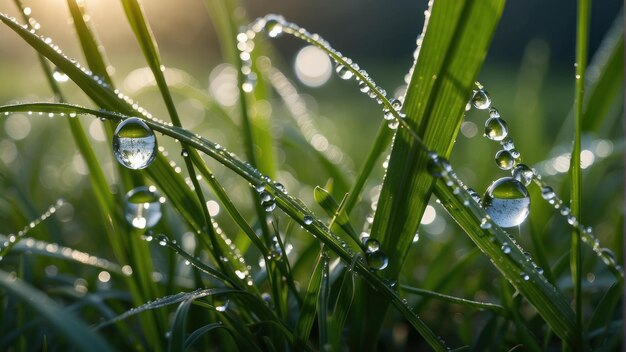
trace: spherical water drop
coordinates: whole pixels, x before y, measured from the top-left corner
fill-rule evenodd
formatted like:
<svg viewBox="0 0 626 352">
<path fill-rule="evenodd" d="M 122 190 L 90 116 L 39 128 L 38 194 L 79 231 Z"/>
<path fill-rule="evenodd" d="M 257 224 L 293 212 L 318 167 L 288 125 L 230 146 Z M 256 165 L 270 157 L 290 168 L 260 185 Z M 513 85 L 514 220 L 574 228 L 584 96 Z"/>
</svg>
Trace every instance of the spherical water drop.
<svg viewBox="0 0 626 352">
<path fill-rule="evenodd" d="M 151 191 L 148 187 L 142 186 L 134 189 L 128 192 L 125 197 L 125 217 L 130 225 L 138 229 L 143 229 L 150 228 L 156 225 L 161 218 L 162 214 L 161 210 L 160 195 L 157 191 Z"/>
<path fill-rule="evenodd" d="M 553 187 L 548 186 L 544 186 L 542 189 L 542 197 L 546 200 L 550 200 L 556 197 L 556 194 L 552 188 Z"/>
<path fill-rule="evenodd" d="M 467 191 L 468 193 L 475 202 L 480 204 L 481 202 L 481 198 L 479 194 L 473 189 L 472 188 L 468 188 Z"/>
<path fill-rule="evenodd" d="M 471 100 L 472 105 L 477 109 L 481 110 L 488 109 L 491 105 L 491 99 L 487 92 L 485 90 L 481 89 L 479 90 L 475 90 Z"/>
<path fill-rule="evenodd" d="M 397 129 L 399 125 L 399 121 L 397 120 L 390 120 L 388 124 L 388 128 L 392 129 L 393 130 Z"/>
<path fill-rule="evenodd" d="M 366 250 L 366 252 L 370 253 L 375 252 L 380 250 L 380 244 L 377 240 L 372 238 L 368 238 L 365 242 Z"/>
<path fill-rule="evenodd" d="M 503 170 L 508 170 L 512 169 L 515 164 L 515 158 L 511 155 L 509 151 L 505 150 L 501 150 L 496 153 L 495 158 L 496 163 L 499 168 Z"/>
<path fill-rule="evenodd" d="M 335 70 L 337 74 L 341 79 L 346 80 L 350 79 L 354 76 L 353 72 L 343 65 L 339 64 L 338 63 L 335 69 Z"/>
<path fill-rule="evenodd" d="M 383 115 L 385 120 L 390 121 L 395 119 L 395 117 L 393 113 L 389 110 L 385 110 L 383 111 L 384 115 Z"/>
<path fill-rule="evenodd" d="M 511 252 L 511 248 L 508 243 L 505 242 L 501 247 L 502 252 L 505 254 L 509 254 Z"/>
<path fill-rule="evenodd" d="M 508 132 L 508 128 L 506 123 L 503 119 L 497 118 L 489 118 L 485 124 L 485 136 L 490 139 L 496 141 L 501 141 L 507 136 Z"/>
<path fill-rule="evenodd" d="M 275 38 L 279 36 L 283 33 L 283 24 L 285 20 L 282 16 L 274 15 L 269 15 L 265 18 L 266 20 L 264 29 L 268 36 L 272 38 Z"/>
<path fill-rule="evenodd" d="M 115 157 L 122 165 L 130 169 L 142 169 L 150 165 L 156 156 L 157 146 L 156 138 L 153 132 L 141 119 L 135 118 L 129 118 L 120 123 L 115 130 L 112 143 Z"/>
<path fill-rule="evenodd" d="M 366 93 L 368 93 L 370 90 L 370 88 L 365 81 L 360 81 L 358 85 L 361 92 Z"/>
<path fill-rule="evenodd" d="M 251 93 L 256 85 L 257 81 L 257 77 L 255 73 L 253 72 L 252 72 L 247 75 L 246 75 L 242 84 L 242 90 L 247 93 Z"/>
<path fill-rule="evenodd" d="M 366 254 L 366 258 L 367 262 L 371 269 L 376 270 L 381 270 L 385 269 L 388 265 L 388 258 L 384 252 L 380 250 L 376 250 L 378 251 L 371 252 L 367 252 Z"/>
<path fill-rule="evenodd" d="M 311 225 L 313 222 L 313 217 L 309 216 L 310 215 L 305 215 L 303 220 L 304 224 L 309 225 Z"/>
<path fill-rule="evenodd" d="M 524 281 L 528 281 L 530 280 L 530 276 L 527 274 L 523 272 L 520 275 Z"/>
<path fill-rule="evenodd" d="M 394 98 L 390 101 L 391 105 L 394 110 L 399 111 L 402 109 L 402 102 L 399 100 Z"/>
<path fill-rule="evenodd" d="M 534 174 L 533 172 L 527 165 L 523 164 L 518 164 L 513 171 L 513 178 L 520 182 L 525 186 L 529 186 L 532 181 Z"/>
<path fill-rule="evenodd" d="M 181 154 L 181 156 L 186 157 L 190 156 L 189 155 L 188 151 L 186 149 L 182 149 Z"/>
<path fill-rule="evenodd" d="M 261 200 L 261 205 L 266 212 L 270 212 L 274 210 L 276 207 L 276 203 L 272 196 L 267 192 L 261 192 L 260 196 Z"/>
<path fill-rule="evenodd" d="M 497 180 L 492 183 L 487 190 L 483 198 L 483 206 L 488 214 L 497 225 L 507 228 L 519 225 L 525 220 L 529 213 L 530 201 L 529 193 L 523 184 L 511 177 L 505 177 Z"/>
</svg>

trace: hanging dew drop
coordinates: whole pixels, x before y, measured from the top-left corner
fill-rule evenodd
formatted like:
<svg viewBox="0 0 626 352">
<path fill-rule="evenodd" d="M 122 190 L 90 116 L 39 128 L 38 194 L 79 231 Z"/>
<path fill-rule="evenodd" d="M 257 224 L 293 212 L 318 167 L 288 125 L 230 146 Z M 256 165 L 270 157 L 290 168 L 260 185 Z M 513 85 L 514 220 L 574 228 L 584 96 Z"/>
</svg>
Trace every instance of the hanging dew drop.
<svg viewBox="0 0 626 352">
<path fill-rule="evenodd" d="M 310 215 L 305 215 L 303 219 L 304 224 L 307 225 L 311 225 L 313 222 L 313 217 L 309 216 Z"/>
<path fill-rule="evenodd" d="M 508 134 L 508 128 L 506 123 L 503 119 L 499 118 L 489 118 L 485 123 L 485 130 L 484 135 L 488 138 L 495 141 L 500 141 L 504 139 Z"/>
<path fill-rule="evenodd" d="M 508 243 L 505 242 L 501 247 L 501 249 L 504 254 L 508 254 L 511 253 L 511 248 Z"/>
<path fill-rule="evenodd" d="M 358 83 L 359 89 L 362 93 L 368 93 L 370 90 L 370 88 L 365 81 L 362 81 Z"/>
<path fill-rule="evenodd" d="M 429 160 L 427 166 L 428 172 L 434 177 L 441 178 L 445 177 L 452 171 L 451 167 L 447 161 L 443 158 L 439 157 L 436 153 L 429 153 Z"/>
<path fill-rule="evenodd" d="M 491 99 L 487 92 L 485 90 L 481 89 L 480 90 L 476 90 L 473 95 L 471 101 L 473 107 L 477 109 L 482 110 L 490 108 L 491 104 Z"/>
<path fill-rule="evenodd" d="M 384 270 L 388 265 L 388 258 L 384 252 L 380 250 L 376 250 L 378 251 L 371 252 L 367 252 L 366 255 L 366 259 L 368 264 L 371 269 L 376 270 Z"/>
<path fill-rule="evenodd" d="M 283 33 L 283 27 L 284 19 L 282 16 L 274 15 L 269 15 L 265 17 L 266 23 L 265 21 L 264 29 L 268 36 L 272 38 L 275 38 L 279 36 Z"/>
<path fill-rule="evenodd" d="M 615 266 L 617 262 L 615 254 L 609 249 L 608 248 L 605 248 L 601 249 L 600 254 L 601 258 L 606 265 L 611 266 Z"/>
<path fill-rule="evenodd" d="M 367 253 L 372 253 L 380 250 L 380 244 L 377 240 L 372 238 L 368 238 L 365 242 L 366 250 Z"/>
<path fill-rule="evenodd" d="M 156 156 L 157 146 L 156 138 L 153 132 L 141 119 L 135 118 L 129 118 L 120 123 L 115 130 L 112 142 L 114 155 L 118 161 L 127 168 L 136 170 L 145 168 L 150 165 Z"/>
<path fill-rule="evenodd" d="M 346 66 L 339 64 L 338 63 L 335 69 L 336 72 L 339 77 L 340 78 L 344 80 L 348 80 L 352 78 L 354 76 L 353 72 L 349 70 Z"/>
<path fill-rule="evenodd" d="M 130 225 L 138 229 L 145 229 L 153 227 L 158 223 L 162 216 L 160 199 L 161 197 L 159 193 L 155 191 L 151 191 L 148 187 L 142 186 L 133 189 L 127 193 L 124 200 L 125 208 L 125 218 Z"/>
<path fill-rule="evenodd" d="M 533 171 L 526 165 L 524 164 L 518 164 L 513 171 L 513 178 L 520 182 L 525 186 L 529 186 L 533 179 L 534 175 Z"/>
<path fill-rule="evenodd" d="M 64 83 L 68 81 L 69 79 L 69 77 L 63 72 L 57 68 L 55 68 L 52 75 L 53 75 L 54 80 L 60 83 Z"/>
<path fill-rule="evenodd" d="M 487 190 L 483 198 L 483 206 L 487 213 L 496 224 L 502 227 L 508 228 L 520 225 L 529 215 L 530 201 L 529 193 L 523 184 L 511 177 L 505 177 L 497 180 L 492 183 Z"/>
<path fill-rule="evenodd" d="M 553 187 L 548 186 L 544 186 L 542 189 L 542 197 L 546 200 L 551 200 L 556 197 L 556 194 L 552 188 Z"/>
<path fill-rule="evenodd" d="M 397 120 L 393 120 L 388 123 L 388 128 L 393 129 L 391 130 L 395 130 L 397 129 L 399 125 L 399 121 Z"/>
<path fill-rule="evenodd" d="M 508 170 L 512 169 L 515 164 L 515 158 L 511 155 L 509 151 L 505 150 L 501 150 L 496 153 L 495 158 L 496 163 L 499 168 L 503 170 Z"/>
</svg>

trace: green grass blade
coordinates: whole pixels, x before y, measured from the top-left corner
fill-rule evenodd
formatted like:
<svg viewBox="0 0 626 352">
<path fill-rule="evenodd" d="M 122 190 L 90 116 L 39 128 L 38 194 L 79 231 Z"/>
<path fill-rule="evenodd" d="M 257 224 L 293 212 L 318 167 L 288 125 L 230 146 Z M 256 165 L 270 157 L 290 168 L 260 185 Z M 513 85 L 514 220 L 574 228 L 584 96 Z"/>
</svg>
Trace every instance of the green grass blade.
<svg viewBox="0 0 626 352">
<path fill-rule="evenodd" d="M 486 55 L 493 33 L 498 22 L 504 5 L 504 0 L 469 1 L 435 1 L 427 12 L 428 16 L 422 45 L 407 92 L 404 104 L 407 123 L 430 149 L 437 151 L 440 155 L 449 156 L 475 79 Z M 406 128 L 399 128 L 396 135 L 372 227 L 371 235 L 381 242 L 381 248 L 391 259 L 383 275 L 389 279 L 395 279 L 401 269 L 430 196 L 433 182 L 431 175 L 426 170 L 428 157 L 422 146 Z M 386 310 L 385 304 L 373 304 L 377 299 L 374 294 L 365 304 L 368 310 L 369 324 L 361 334 L 363 338 L 372 338 L 376 336 Z M 364 340 L 367 346 L 374 342 Z"/>
<path fill-rule="evenodd" d="M 616 311 L 616 307 L 621 299 L 623 298 L 623 282 L 615 282 L 605 293 L 598 304 L 587 326 L 587 330 L 591 331 L 605 327 L 610 323 L 614 316 Z"/>
<path fill-rule="evenodd" d="M 564 296 L 538 272 L 535 266 L 527 260 L 523 250 L 509 237 L 507 233 L 490 221 L 485 229 L 481 228 L 481 219 L 487 218 L 484 209 L 471 201 L 471 197 L 464 189 L 457 195 L 441 181 L 435 183 L 434 193 L 451 216 L 463 229 L 474 243 L 488 256 L 494 265 L 511 284 L 529 301 L 557 335 L 571 348 L 575 348 L 577 339 L 575 331 L 575 315 Z M 502 248 L 505 243 L 510 251 L 507 255 Z M 468 207 L 464 204 L 464 199 L 469 200 Z M 458 198 L 463 196 L 463 200 Z"/>
<path fill-rule="evenodd" d="M 571 212 L 574 217 L 581 220 L 582 192 L 581 149 L 582 120 L 583 114 L 585 73 L 587 69 L 587 58 L 591 4 L 590 0 L 578 0 L 577 20 L 575 86 L 575 115 L 574 140 L 570 164 L 571 190 Z M 583 349 L 583 335 L 582 286 L 582 268 L 581 235 L 577 227 L 573 229 L 570 255 L 570 267 L 574 289 L 574 304 L 576 316 L 576 323 L 575 327 L 578 349 Z"/>
<path fill-rule="evenodd" d="M 436 299 L 464 306 L 469 307 L 475 308 L 483 310 L 490 310 L 500 315 L 506 315 L 506 310 L 500 305 L 490 303 L 480 302 L 475 301 L 453 296 L 447 295 L 441 293 L 423 289 L 413 287 L 405 285 L 401 285 L 401 289 L 406 292 Z"/>
<path fill-rule="evenodd" d="M 52 300 L 46 295 L 4 271 L 0 271 L 0 288 L 21 300 L 48 322 L 52 328 L 56 330 L 63 335 L 78 349 L 84 351 L 112 351 L 107 342 L 91 330 L 82 322 L 77 318 L 61 309 L 57 303 Z"/>
<path fill-rule="evenodd" d="M 623 86 L 624 66 L 624 19 L 622 13 L 615 21 L 595 54 L 587 70 L 587 81 L 590 83 L 586 87 L 585 101 L 583 109 L 582 124 L 581 128 L 583 132 L 597 132 L 608 113 L 618 93 Z"/>
<path fill-rule="evenodd" d="M 342 350 L 341 342 L 345 324 L 353 301 L 355 289 L 355 279 L 353 269 L 355 262 L 353 262 L 350 267 L 345 270 L 339 292 L 334 305 L 332 313 L 329 318 L 328 325 L 330 345 L 335 350 Z"/>
<path fill-rule="evenodd" d="M 324 250 L 322 249 L 319 255 L 302 304 L 295 332 L 296 344 L 302 346 L 306 344 L 309 339 L 310 333 L 315 319 L 322 280 L 323 268 L 328 265 L 328 257 Z"/>
<path fill-rule="evenodd" d="M 220 322 L 215 323 L 211 323 L 199 328 L 189 335 L 185 341 L 182 351 L 186 351 L 201 337 L 205 334 L 218 329 L 223 329 L 230 334 L 230 331 Z"/>
<path fill-rule="evenodd" d="M 189 312 L 193 299 L 188 300 L 184 301 L 180 304 L 175 313 L 174 316 L 170 331 L 170 336 L 168 346 L 168 351 L 172 352 L 184 350 L 185 340 L 186 323 Z"/>
<path fill-rule="evenodd" d="M 343 247 L 336 235 L 332 234 L 324 224 L 318 221 L 310 223 L 305 222 L 304 217 L 311 214 L 302 201 L 286 194 L 271 181 L 263 178 L 251 167 L 239 159 L 233 154 L 226 152 L 223 147 L 218 147 L 213 143 L 202 137 L 183 129 L 153 120 L 144 120 L 154 131 L 159 132 L 181 141 L 211 157 L 247 181 L 253 184 L 264 185 L 266 191 L 275 198 L 278 206 L 292 219 L 308 231 L 343 260 L 350 263 L 354 260 L 354 253 L 350 250 Z M 422 336 L 432 348 L 438 351 L 446 351 L 445 343 L 425 325 L 423 321 L 408 307 L 391 287 L 371 270 L 363 261 L 357 261 L 354 267 L 355 272 L 382 295 L 382 300 L 389 300 L 407 320 Z M 4 106 L 0 106 L 0 112 L 13 112 L 36 111 L 88 114 L 108 119 L 118 120 L 126 117 L 119 114 L 100 110 L 94 110 L 68 104 L 52 103 L 33 103 Z M 262 303 L 262 307 L 268 308 Z"/>
<path fill-rule="evenodd" d="M 327 214 L 333 218 L 333 224 L 338 224 L 352 239 L 357 245 L 360 245 L 359 237 L 356 231 L 350 222 L 349 217 L 345 210 L 345 206 L 341 207 L 330 193 L 326 190 L 318 186 L 314 190 L 314 200 L 325 210 Z M 331 225 L 330 229 L 333 230 L 333 226 Z"/>
</svg>

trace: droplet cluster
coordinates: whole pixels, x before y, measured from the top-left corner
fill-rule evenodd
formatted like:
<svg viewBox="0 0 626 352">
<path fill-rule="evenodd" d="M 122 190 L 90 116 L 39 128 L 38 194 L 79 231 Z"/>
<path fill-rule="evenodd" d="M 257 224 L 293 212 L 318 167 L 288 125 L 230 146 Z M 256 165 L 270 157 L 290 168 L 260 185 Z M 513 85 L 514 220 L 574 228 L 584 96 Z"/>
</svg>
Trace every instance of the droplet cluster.
<svg viewBox="0 0 626 352">
<path fill-rule="evenodd" d="M 505 121 L 501 116 L 499 110 L 492 105 L 492 99 L 481 84 L 476 81 L 476 87 L 468 105 L 479 110 L 488 110 L 489 116 L 485 123 L 485 129 L 484 136 L 489 139 L 501 143 L 502 149 L 495 154 L 495 160 L 498 167 L 511 172 L 512 177 L 504 178 L 508 180 L 509 189 L 506 193 L 510 196 L 517 194 L 515 200 L 506 200 L 512 206 L 507 208 L 506 212 L 510 211 L 524 218 L 528 215 L 523 205 L 529 202 L 528 193 L 525 187 L 534 182 L 541 190 L 542 198 L 547 202 L 564 217 L 569 225 L 577 229 L 583 242 L 589 245 L 596 254 L 613 271 L 623 276 L 623 269 L 617 264 L 614 254 L 609 249 L 601 247 L 598 239 L 594 236 L 592 228 L 584 225 L 572 214 L 570 210 L 558 196 L 554 190 L 546 183 L 535 169 L 521 163 L 521 153 L 516 149 L 513 141 L 509 136 L 509 130 Z M 485 209 L 496 223 L 503 227 L 516 226 L 516 221 L 511 218 L 504 222 L 498 219 L 505 213 L 500 210 L 496 212 L 494 206 L 493 197 L 488 197 L 491 199 L 483 202 Z M 492 185 L 485 196 L 501 187 L 500 179 Z"/>
</svg>

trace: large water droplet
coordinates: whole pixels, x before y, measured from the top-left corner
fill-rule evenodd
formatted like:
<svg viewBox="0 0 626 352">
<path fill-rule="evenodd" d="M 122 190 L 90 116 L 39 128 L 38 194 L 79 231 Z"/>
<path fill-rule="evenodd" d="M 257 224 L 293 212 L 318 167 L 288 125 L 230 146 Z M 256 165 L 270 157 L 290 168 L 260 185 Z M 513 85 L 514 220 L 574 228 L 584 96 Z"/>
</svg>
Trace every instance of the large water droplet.
<svg viewBox="0 0 626 352">
<path fill-rule="evenodd" d="M 161 209 L 160 196 L 158 192 L 152 191 L 147 187 L 142 186 L 133 189 L 126 194 L 125 199 L 125 217 L 130 225 L 138 229 L 144 229 L 153 227 L 158 223 L 162 215 Z"/>
<path fill-rule="evenodd" d="M 523 184 L 511 177 L 504 177 L 493 182 L 489 187 L 483 198 L 483 206 L 494 222 L 498 225 L 505 228 L 517 226 L 523 222 L 529 214 L 530 200 L 529 194 L 526 188 Z"/>
<path fill-rule="evenodd" d="M 142 169 L 147 167 L 154 159 L 156 155 L 157 147 L 156 137 L 151 129 L 139 118 L 129 118 L 120 123 L 115 130 L 112 143 L 113 147 L 113 151 L 116 158 L 122 165 L 130 169 Z"/>
<path fill-rule="evenodd" d="M 305 215 L 303 219 L 304 224 L 309 225 L 311 225 L 312 224 L 314 219 L 312 219 L 314 218 L 308 215 Z"/>
<path fill-rule="evenodd" d="M 346 80 L 350 79 L 354 76 L 353 72 L 349 70 L 346 66 L 339 64 L 338 63 L 335 69 L 335 70 L 338 76 L 342 79 Z"/>
<path fill-rule="evenodd" d="M 366 258 L 367 262 L 371 269 L 376 270 L 381 270 L 385 269 L 388 265 L 388 258 L 384 252 L 380 250 L 376 250 L 376 251 L 366 253 Z"/>
<path fill-rule="evenodd" d="M 369 253 L 375 252 L 380 250 L 380 244 L 377 240 L 370 237 L 365 241 L 366 251 Z"/>
<path fill-rule="evenodd" d="M 475 90 L 471 100 L 472 105 L 477 109 L 483 110 L 486 109 L 490 108 L 491 104 L 491 99 L 489 95 L 485 90 L 481 89 L 479 90 Z"/>
<path fill-rule="evenodd" d="M 554 191 L 552 187 L 548 186 L 544 186 L 542 189 L 542 197 L 546 200 L 550 200 L 556 197 L 556 193 Z"/>
<path fill-rule="evenodd" d="M 269 15 L 265 18 L 266 20 L 264 29 L 269 37 L 274 38 L 280 36 L 283 32 L 283 27 L 284 19 L 282 16 L 274 15 Z"/>
<path fill-rule="evenodd" d="M 503 119 L 499 118 L 489 118 L 485 123 L 485 136 L 490 139 L 496 141 L 500 141 L 504 139 L 508 134 L 508 128 L 506 123 Z"/>
<path fill-rule="evenodd" d="M 270 212 L 274 210 L 276 207 L 276 203 L 274 199 L 269 193 L 264 191 L 265 192 L 261 192 L 260 196 L 261 200 L 261 205 L 266 212 Z"/>
</svg>

